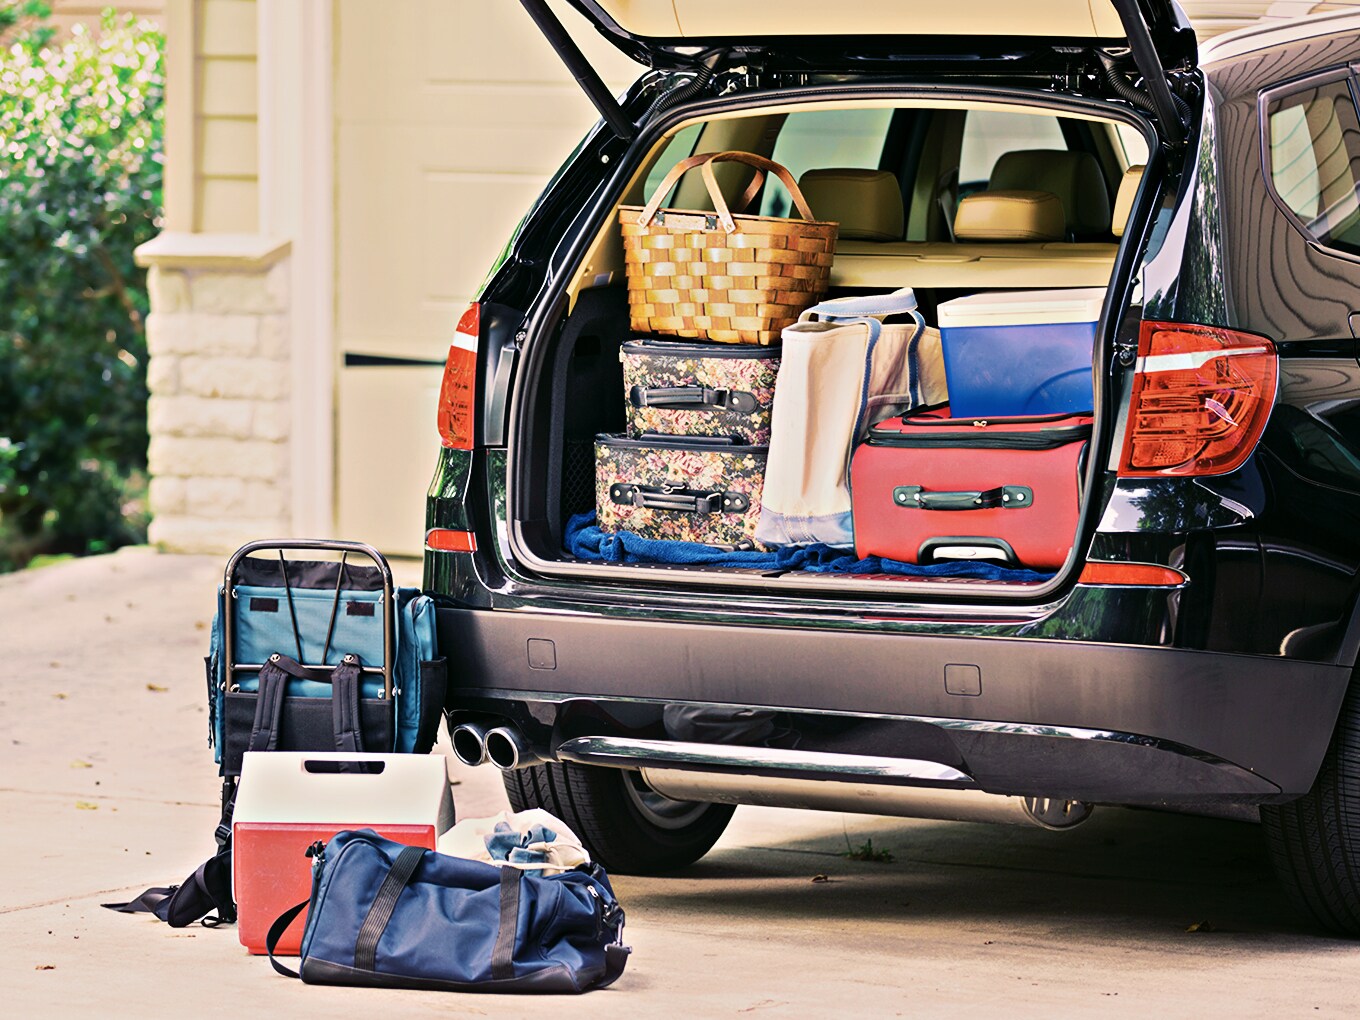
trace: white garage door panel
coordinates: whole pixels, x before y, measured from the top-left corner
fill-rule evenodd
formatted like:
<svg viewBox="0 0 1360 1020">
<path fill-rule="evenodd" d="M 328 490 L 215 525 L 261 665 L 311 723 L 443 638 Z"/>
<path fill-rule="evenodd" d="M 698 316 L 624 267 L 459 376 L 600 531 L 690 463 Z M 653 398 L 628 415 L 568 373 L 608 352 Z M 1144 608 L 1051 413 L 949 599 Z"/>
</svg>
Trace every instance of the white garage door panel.
<svg viewBox="0 0 1360 1020">
<path fill-rule="evenodd" d="M 337 0 L 335 108 L 336 182 L 336 330 L 340 352 L 443 361 L 455 324 L 510 234 L 547 181 L 599 117 L 519 4 L 509 0 Z M 391 552 L 421 551 L 424 497 L 437 447 L 434 419 L 440 371 L 433 368 L 341 368 L 337 417 L 337 514 L 343 533 L 377 542 Z M 612 86 L 620 89 L 640 73 L 560 0 L 552 6 Z"/>
<path fill-rule="evenodd" d="M 391 160 L 390 153 L 412 149 L 418 133 L 408 129 L 353 129 L 342 131 L 338 144 L 341 164 L 349 171 L 338 196 L 338 319 L 346 350 L 427 357 L 431 340 L 446 344 L 454 323 L 522 216 L 539 193 L 550 172 L 496 173 Z M 361 182 L 382 179 L 381 192 Z"/>
<path fill-rule="evenodd" d="M 578 89 L 520 4 L 511 0 L 412 0 L 383 4 L 368 0 L 343 0 L 338 5 L 338 51 L 344 78 L 337 83 L 337 101 L 350 117 L 375 121 L 394 115 L 419 120 L 433 116 L 426 103 L 449 84 L 524 83 Z M 624 57 L 561 0 L 551 6 L 593 65 L 613 89 L 620 90 L 638 76 L 644 68 Z"/>
<path fill-rule="evenodd" d="M 338 397 L 342 409 L 337 424 L 337 437 L 343 457 L 338 483 L 339 535 L 371 543 L 387 554 L 417 554 L 423 548 L 425 497 L 435 466 L 439 445 L 436 412 L 442 369 L 430 367 L 354 367 L 343 370 Z"/>
</svg>

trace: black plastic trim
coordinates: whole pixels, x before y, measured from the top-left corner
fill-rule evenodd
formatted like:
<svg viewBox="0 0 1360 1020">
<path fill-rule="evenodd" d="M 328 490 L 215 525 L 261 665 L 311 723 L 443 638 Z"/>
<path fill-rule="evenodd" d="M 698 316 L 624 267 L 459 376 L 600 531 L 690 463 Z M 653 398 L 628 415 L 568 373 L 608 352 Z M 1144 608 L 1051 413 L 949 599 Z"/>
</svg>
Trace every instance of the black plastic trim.
<svg viewBox="0 0 1360 1020">
<path fill-rule="evenodd" d="M 895 632 L 727 625 L 584 615 L 439 609 L 438 620 L 440 647 L 459 649 L 451 678 L 451 705 L 458 705 L 459 691 L 474 688 L 482 692 L 535 690 L 578 697 L 766 706 L 800 712 L 950 718 L 1126 732 L 1197 749 L 1263 777 L 1288 794 L 1307 791 L 1328 745 L 1351 674 L 1347 666 L 1179 649 L 1023 638 L 978 638 Z M 946 664 L 976 664 L 982 675 L 982 695 L 965 699 L 949 695 L 943 681 Z M 557 669 L 530 671 L 525 651 L 530 637 L 554 641 Z M 649 669 L 637 670 L 637 649 L 646 649 Z"/>
</svg>

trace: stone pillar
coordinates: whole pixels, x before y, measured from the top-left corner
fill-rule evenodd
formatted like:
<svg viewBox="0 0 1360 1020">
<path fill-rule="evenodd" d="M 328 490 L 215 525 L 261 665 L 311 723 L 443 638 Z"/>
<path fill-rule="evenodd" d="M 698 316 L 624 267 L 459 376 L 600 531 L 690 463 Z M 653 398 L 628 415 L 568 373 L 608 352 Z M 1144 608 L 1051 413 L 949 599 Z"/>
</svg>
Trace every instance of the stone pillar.
<svg viewBox="0 0 1360 1020">
<path fill-rule="evenodd" d="M 163 234 L 138 250 L 139 263 L 149 266 L 150 315 L 147 321 L 149 405 L 150 541 L 163 549 L 184 552 L 227 553 L 249 540 L 292 534 L 290 442 L 292 361 L 289 331 L 290 267 L 288 245 L 252 235 Z"/>
</svg>

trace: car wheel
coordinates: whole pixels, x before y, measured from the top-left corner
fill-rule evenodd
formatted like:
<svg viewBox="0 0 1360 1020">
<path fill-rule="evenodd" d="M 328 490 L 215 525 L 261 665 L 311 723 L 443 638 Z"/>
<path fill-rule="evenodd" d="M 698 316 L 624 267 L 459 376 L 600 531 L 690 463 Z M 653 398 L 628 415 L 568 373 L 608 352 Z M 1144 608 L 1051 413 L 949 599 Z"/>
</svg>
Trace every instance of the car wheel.
<svg viewBox="0 0 1360 1020">
<path fill-rule="evenodd" d="M 734 806 L 673 800 L 650 791 L 636 771 L 552 762 L 505 772 L 503 778 L 509 800 L 515 811 L 541 807 L 564 821 L 581 839 L 594 858 L 612 872 L 627 874 L 654 874 L 681 868 L 701 858 L 716 842 L 733 814 Z"/>
<path fill-rule="evenodd" d="M 1283 805 L 1262 807 L 1261 814 L 1275 870 L 1296 905 L 1327 928 L 1346 935 L 1360 935 L 1360 688 L 1352 683 L 1328 751 L 1313 786 L 1305 796 Z"/>
</svg>

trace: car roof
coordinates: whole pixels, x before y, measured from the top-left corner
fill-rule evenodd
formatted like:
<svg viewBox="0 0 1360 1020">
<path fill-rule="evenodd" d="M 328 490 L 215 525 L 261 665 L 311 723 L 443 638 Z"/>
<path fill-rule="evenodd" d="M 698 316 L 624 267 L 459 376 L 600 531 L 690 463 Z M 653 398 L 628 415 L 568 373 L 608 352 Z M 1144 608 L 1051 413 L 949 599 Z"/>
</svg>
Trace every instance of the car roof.
<svg viewBox="0 0 1360 1020">
<path fill-rule="evenodd" d="M 1275 0 L 1271 2 L 1244 2 L 1240 0 L 1189 0 L 1182 5 L 1201 38 L 1213 31 L 1216 26 L 1247 21 L 1247 25 L 1217 35 L 1200 44 L 1200 66 L 1232 60 L 1276 46 L 1311 38 L 1345 34 L 1360 34 L 1360 0 Z"/>
</svg>

